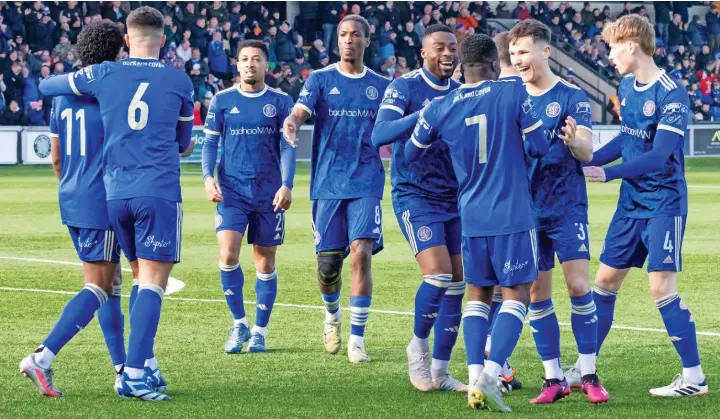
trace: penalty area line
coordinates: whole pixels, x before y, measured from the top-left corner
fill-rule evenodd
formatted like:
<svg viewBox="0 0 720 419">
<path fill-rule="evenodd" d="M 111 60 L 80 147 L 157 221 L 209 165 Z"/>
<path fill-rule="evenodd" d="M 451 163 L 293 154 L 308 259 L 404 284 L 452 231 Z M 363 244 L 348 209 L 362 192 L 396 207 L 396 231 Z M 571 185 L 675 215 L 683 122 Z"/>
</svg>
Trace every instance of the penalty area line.
<svg viewBox="0 0 720 419">
<path fill-rule="evenodd" d="M 77 291 L 69 291 L 28 288 L 8 287 L 0 286 L 0 291 L 13 292 L 23 292 L 53 294 L 71 295 L 75 295 Z M 0 256 L 0 259 L 42 263 L 49 263 L 61 265 L 82 266 L 82 263 L 62 261 L 55 261 L 42 259 L 10 257 Z M 178 297 L 166 296 L 164 300 L 187 302 L 206 303 L 226 303 L 226 299 L 216 299 L 194 298 Z M 636 332 L 667 333 L 665 329 L 637 327 L 620 325 L 612 325 L 612 329 L 632 331 Z M 307 305 L 301 304 L 280 303 L 276 302 L 274 306 L 300 309 L 319 310 L 325 310 L 324 306 Z M 373 309 L 369 311 L 373 313 L 403 316 L 414 316 L 413 312 L 391 310 Z M 703 336 L 720 337 L 720 332 L 697 331 L 697 336 Z M 255 306 L 256 301 L 244 301 L 245 305 Z M 559 322 L 562 327 L 571 327 L 570 323 Z M 346 307 L 341 307 L 342 310 L 350 310 Z M 123 297 L 128 297 L 128 295 L 123 295 Z"/>
</svg>

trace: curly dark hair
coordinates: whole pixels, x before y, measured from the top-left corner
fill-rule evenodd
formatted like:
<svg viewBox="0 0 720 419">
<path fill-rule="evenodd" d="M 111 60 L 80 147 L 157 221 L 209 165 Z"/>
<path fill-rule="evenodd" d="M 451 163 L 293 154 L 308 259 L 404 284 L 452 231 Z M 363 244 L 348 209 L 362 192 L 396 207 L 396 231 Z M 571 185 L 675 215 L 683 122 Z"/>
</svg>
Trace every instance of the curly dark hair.
<svg viewBox="0 0 720 419">
<path fill-rule="evenodd" d="M 84 27 L 79 35 L 75 49 L 77 56 L 85 66 L 101 63 L 105 61 L 115 61 L 121 48 L 124 46 L 124 33 L 116 24 L 108 22 L 96 22 L 88 25 Z"/>
<path fill-rule="evenodd" d="M 484 34 L 474 34 L 466 39 L 461 45 L 460 50 L 460 61 L 464 64 L 492 63 L 498 59 L 498 51 L 496 46 L 491 37 Z"/>
</svg>

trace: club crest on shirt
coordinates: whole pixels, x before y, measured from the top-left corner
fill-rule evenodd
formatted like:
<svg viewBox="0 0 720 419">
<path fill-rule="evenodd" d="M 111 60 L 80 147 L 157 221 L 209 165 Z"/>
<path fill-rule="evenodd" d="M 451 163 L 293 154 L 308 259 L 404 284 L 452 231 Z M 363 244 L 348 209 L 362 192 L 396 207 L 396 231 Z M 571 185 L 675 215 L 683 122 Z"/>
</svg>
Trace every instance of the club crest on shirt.
<svg viewBox="0 0 720 419">
<path fill-rule="evenodd" d="M 266 104 L 263 108 L 263 112 L 265 116 L 272 118 L 273 117 L 277 114 L 277 111 L 275 106 L 271 104 Z"/>
<path fill-rule="evenodd" d="M 379 94 L 377 88 L 376 88 L 373 86 L 369 86 L 366 90 L 366 95 L 370 100 L 374 100 L 378 98 Z"/>
<path fill-rule="evenodd" d="M 429 241 L 432 237 L 432 231 L 429 227 L 425 226 L 421 226 L 418 230 L 417 234 L 418 238 L 421 242 L 425 242 Z"/>
<path fill-rule="evenodd" d="M 554 118 L 558 116 L 560 112 L 560 104 L 557 102 L 553 102 L 549 104 L 548 104 L 546 108 L 546 115 L 551 118 Z"/>
<path fill-rule="evenodd" d="M 643 110 L 643 114 L 648 117 L 652 116 L 654 114 L 655 110 L 655 104 L 653 101 L 649 100 L 644 103 Z"/>
</svg>

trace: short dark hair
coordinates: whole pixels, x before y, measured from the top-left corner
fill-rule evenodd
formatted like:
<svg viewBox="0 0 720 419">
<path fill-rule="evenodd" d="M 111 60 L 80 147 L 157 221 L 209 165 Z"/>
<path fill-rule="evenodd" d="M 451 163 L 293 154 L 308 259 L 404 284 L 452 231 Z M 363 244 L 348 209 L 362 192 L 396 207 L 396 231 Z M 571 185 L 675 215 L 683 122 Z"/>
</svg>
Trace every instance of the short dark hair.
<svg viewBox="0 0 720 419">
<path fill-rule="evenodd" d="M 238 59 L 243 49 L 248 48 L 256 48 L 262 50 L 265 56 L 265 59 L 268 60 L 269 58 L 269 50 L 266 44 L 259 40 L 246 40 L 241 42 L 238 46 Z"/>
<path fill-rule="evenodd" d="M 520 38 L 529 36 L 533 38 L 533 42 L 542 41 L 549 43 L 551 39 L 551 32 L 548 26 L 538 20 L 532 19 L 528 19 L 520 22 L 510 30 L 508 35 L 510 43 L 515 43 Z"/>
<path fill-rule="evenodd" d="M 101 22 L 88 24 L 83 28 L 78 37 L 75 50 L 82 64 L 86 66 L 101 63 L 105 61 L 114 61 L 124 44 L 124 33 L 115 23 L 105 22 Z"/>
<path fill-rule="evenodd" d="M 509 43 L 508 32 L 506 31 L 497 34 L 494 39 L 498 52 L 499 60 L 501 65 L 505 67 L 509 67 L 512 65 L 510 57 L 509 48 Z"/>
<path fill-rule="evenodd" d="M 127 17 L 126 24 L 129 29 L 134 28 L 142 30 L 154 30 L 162 32 L 164 28 L 164 18 L 162 14 L 159 10 L 148 6 L 142 6 L 132 11 Z"/>
<path fill-rule="evenodd" d="M 339 23 L 337 29 L 339 34 L 340 27 L 344 22 L 353 21 L 360 23 L 363 29 L 364 37 L 368 38 L 370 30 L 368 21 L 363 17 L 359 15 L 348 15 L 342 19 Z"/>
<path fill-rule="evenodd" d="M 464 65 L 484 63 L 490 63 L 496 61 L 498 57 L 498 51 L 496 46 L 492 39 L 488 35 L 482 34 L 474 34 L 466 39 L 462 44 L 460 48 L 460 60 Z"/>
<path fill-rule="evenodd" d="M 451 28 L 448 26 L 444 24 L 436 23 L 438 24 L 433 24 L 428 26 L 423 36 L 423 39 L 428 36 L 432 35 L 433 33 L 444 32 L 454 34 Z"/>
</svg>

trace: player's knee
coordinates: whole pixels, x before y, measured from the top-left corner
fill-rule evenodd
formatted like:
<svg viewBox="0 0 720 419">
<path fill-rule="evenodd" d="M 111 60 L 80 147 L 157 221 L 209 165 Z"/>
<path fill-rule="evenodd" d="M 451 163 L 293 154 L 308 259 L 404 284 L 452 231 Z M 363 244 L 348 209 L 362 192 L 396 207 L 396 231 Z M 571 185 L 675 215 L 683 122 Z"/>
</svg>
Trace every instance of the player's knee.
<svg viewBox="0 0 720 419">
<path fill-rule="evenodd" d="M 582 296 L 586 294 L 590 291 L 590 287 L 588 283 L 587 279 L 581 276 L 575 277 L 567 277 L 567 286 L 568 292 L 571 297 L 577 297 Z"/>
<path fill-rule="evenodd" d="M 373 241 L 369 239 L 362 239 L 360 240 L 356 240 L 351 243 L 350 249 L 351 263 L 354 265 L 352 266 L 361 268 L 369 265 L 372 257 Z"/>
<path fill-rule="evenodd" d="M 258 272 L 267 273 L 272 273 L 275 269 L 274 258 L 268 257 L 255 258 L 255 267 Z"/>
<path fill-rule="evenodd" d="M 235 265 L 239 263 L 239 254 L 235 253 L 228 248 L 220 248 L 219 255 L 219 260 L 220 264 L 224 265 L 229 266 Z"/>
<path fill-rule="evenodd" d="M 659 300 L 668 296 L 676 292 L 676 289 L 674 277 L 671 275 L 663 275 L 660 273 L 652 273 L 656 275 L 651 275 L 649 286 L 649 290 L 651 297 L 655 300 Z"/>
<path fill-rule="evenodd" d="M 319 252 L 317 256 L 318 266 L 318 281 L 323 285 L 327 287 L 338 284 L 341 280 L 341 275 L 343 263 L 343 252 L 339 251 L 327 251 L 325 252 Z"/>
</svg>

